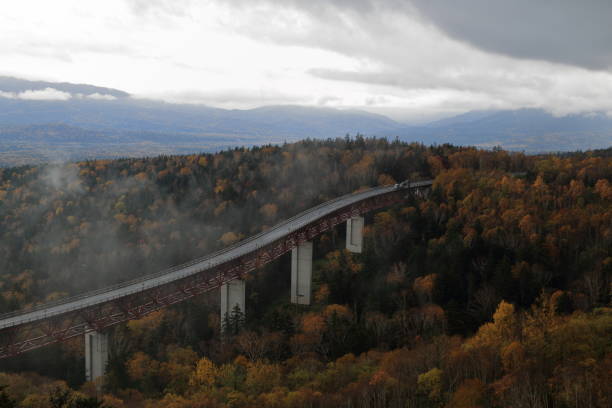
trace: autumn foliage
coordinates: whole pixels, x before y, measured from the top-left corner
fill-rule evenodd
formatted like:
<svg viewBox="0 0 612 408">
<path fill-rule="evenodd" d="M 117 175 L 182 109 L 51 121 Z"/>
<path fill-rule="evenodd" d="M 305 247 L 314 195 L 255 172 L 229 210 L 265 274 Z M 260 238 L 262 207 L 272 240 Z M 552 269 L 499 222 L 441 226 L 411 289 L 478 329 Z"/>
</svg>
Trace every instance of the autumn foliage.
<svg viewBox="0 0 612 408">
<path fill-rule="evenodd" d="M 224 335 L 215 292 L 114 328 L 104 391 L 97 401 L 109 407 L 455 407 L 609 407 L 612 403 L 612 311 L 610 304 L 612 265 L 612 161 L 609 151 L 537 156 L 445 146 L 426 147 L 376 139 L 356 138 L 232 150 L 215 154 L 74 163 L 59 167 L 26 167 L 0 170 L 0 311 L 12 310 L 160 269 L 241 240 L 320 202 L 369 186 L 436 177 L 427 198 L 407 196 L 404 202 L 366 216 L 364 253 L 354 254 L 344 250 L 344 228 L 329 231 L 316 239 L 312 307 L 289 305 L 288 262 L 281 258 L 251 275 L 247 283 L 247 313 Z M 0 400 L 26 407 L 49 407 L 50 396 L 63 392 L 75 401 L 96 396 L 95 387 L 82 378 L 82 345 L 76 341 L 1 362 Z"/>
</svg>

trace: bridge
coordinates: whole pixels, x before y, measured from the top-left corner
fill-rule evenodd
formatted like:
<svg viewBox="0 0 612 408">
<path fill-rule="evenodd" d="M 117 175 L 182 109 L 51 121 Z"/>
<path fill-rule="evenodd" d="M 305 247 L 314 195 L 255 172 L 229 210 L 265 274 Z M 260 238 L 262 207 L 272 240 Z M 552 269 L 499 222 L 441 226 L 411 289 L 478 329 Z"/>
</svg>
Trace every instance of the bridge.
<svg viewBox="0 0 612 408">
<path fill-rule="evenodd" d="M 86 377 L 89 381 L 103 376 L 108 356 L 108 336 L 103 329 L 133 319 L 138 319 L 154 311 L 183 301 L 199 294 L 219 288 L 221 292 L 221 318 L 237 306 L 245 312 L 245 275 L 291 251 L 291 303 L 309 305 L 311 295 L 313 238 L 343 222 L 347 223 L 346 249 L 353 252 L 361 252 L 363 244 L 363 214 L 404 200 L 407 195 L 423 197 L 432 184 L 432 180 L 416 182 L 403 182 L 395 185 L 378 187 L 339 197 L 309 209 L 267 230 L 214 253 L 178 266 L 113 286 L 6 314 L 0 316 L 0 359 L 79 336 L 85 336 Z"/>
</svg>

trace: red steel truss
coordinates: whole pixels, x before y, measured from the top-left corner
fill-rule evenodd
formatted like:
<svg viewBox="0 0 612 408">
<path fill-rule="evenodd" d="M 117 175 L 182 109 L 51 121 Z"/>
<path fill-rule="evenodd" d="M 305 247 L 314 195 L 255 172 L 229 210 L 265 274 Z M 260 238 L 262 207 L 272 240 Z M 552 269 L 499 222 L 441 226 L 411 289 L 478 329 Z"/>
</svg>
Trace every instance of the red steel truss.
<svg viewBox="0 0 612 408">
<path fill-rule="evenodd" d="M 287 253 L 299 244 L 306 242 L 352 217 L 356 217 L 371 211 L 392 205 L 403 200 L 408 192 L 400 190 L 378 196 L 372 197 L 340 209 L 317 220 L 296 231 L 289 233 L 280 239 L 236 259 L 179 280 L 150 289 L 135 293 L 94 306 L 86 307 L 47 319 L 15 326 L 0 330 L 0 359 L 16 355 L 54 343 L 64 341 L 91 331 L 97 331 L 130 320 L 139 319 L 156 310 L 178 303 L 205 292 L 213 290 L 234 279 L 240 278 Z M 417 188 L 410 192 L 417 196 L 423 196 L 427 188 Z"/>
</svg>

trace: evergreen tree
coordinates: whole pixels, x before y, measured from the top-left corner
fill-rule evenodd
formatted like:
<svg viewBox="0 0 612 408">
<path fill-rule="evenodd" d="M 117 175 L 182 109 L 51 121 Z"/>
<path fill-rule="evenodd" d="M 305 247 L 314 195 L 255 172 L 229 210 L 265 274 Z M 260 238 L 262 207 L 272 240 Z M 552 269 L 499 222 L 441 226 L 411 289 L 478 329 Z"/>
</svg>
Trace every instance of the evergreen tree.
<svg viewBox="0 0 612 408">
<path fill-rule="evenodd" d="M 225 336 L 232 337 L 238 334 L 242 329 L 244 327 L 246 318 L 239 305 L 237 303 L 233 308 L 231 312 L 226 314 L 223 320 L 222 327 Z"/>
</svg>

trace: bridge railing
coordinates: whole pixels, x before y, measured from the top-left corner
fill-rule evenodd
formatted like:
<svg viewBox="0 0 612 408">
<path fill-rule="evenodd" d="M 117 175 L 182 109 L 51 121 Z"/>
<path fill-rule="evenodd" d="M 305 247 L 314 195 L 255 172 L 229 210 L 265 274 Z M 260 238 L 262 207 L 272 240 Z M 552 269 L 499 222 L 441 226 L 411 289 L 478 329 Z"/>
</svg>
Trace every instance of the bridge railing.
<svg viewBox="0 0 612 408">
<path fill-rule="evenodd" d="M 156 279 L 209 260 L 224 254 L 249 243 L 259 239 L 269 233 L 282 228 L 302 217 L 303 217 L 324 207 L 349 198 L 361 195 L 367 196 L 378 190 L 389 190 L 389 192 L 396 191 L 395 189 L 390 189 L 391 186 L 382 186 L 355 193 L 350 193 L 319 204 L 277 224 L 269 229 L 247 238 L 229 246 L 204 256 L 176 266 L 113 285 L 76 295 L 36 305 L 28 309 L 23 309 L 7 313 L 0 315 L 0 322 L 4 320 L 35 312 L 41 311 L 66 304 L 80 301 L 95 296 L 100 295 Z M 407 189 L 421 186 L 420 183 L 414 183 L 407 187 L 403 187 L 400 189 Z M 244 254 L 239 254 L 224 262 L 240 258 Z M 89 304 L 83 304 L 73 309 L 90 306 Z M 212 268 L 217 265 L 212 265 L 197 272 L 201 272 L 206 269 Z M 424 182 L 423 186 L 430 184 L 430 182 Z M 176 278 L 164 283 L 168 283 L 181 277 Z M 71 311 L 74 309 L 64 311 L 67 312 Z"/>
</svg>

